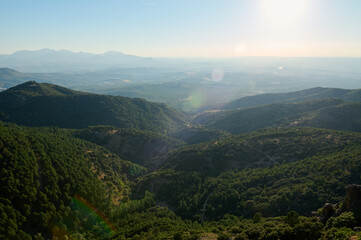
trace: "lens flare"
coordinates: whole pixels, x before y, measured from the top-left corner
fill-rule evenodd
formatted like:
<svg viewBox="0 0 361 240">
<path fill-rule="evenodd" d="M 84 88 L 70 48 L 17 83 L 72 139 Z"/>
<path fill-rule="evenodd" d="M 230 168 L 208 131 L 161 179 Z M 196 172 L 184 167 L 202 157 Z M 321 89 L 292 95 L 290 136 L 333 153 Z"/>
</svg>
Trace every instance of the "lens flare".
<svg viewBox="0 0 361 240">
<path fill-rule="evenodd" d="M 110 236 L 114 235 L 116 230 L 115 228 L 105 215 L 96 208 L 89 202 L 85 199 L 78 195 L 75 195 L 72 202 L 72 207 L 73 207 L 78 210 L 85 214 L 94 216 L 94 217 L 96 221 L 101 227 L 106 235 Z"/>
<path fill-rule="evenodd" d="M 204 104 L 206 96 L 206 92 L 201 90 L 195 90 L 191 92 L 188 98 L 184 99 L 185 101 L 183 106 L 185 110 L 190 111 L 196 110 Z"/>
</svg>

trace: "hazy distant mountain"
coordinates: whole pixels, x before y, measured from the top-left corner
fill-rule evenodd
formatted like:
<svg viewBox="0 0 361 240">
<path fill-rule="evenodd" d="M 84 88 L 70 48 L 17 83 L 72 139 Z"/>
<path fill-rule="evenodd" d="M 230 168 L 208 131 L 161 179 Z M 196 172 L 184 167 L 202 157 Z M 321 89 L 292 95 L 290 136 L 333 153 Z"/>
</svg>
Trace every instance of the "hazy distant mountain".
<svg viewBox="0 0 361 240">
<path fill-rule="evenodd" d="M 114 89 L 114 87 L 118 88 L 135 84 L 140 84 L 150 82 L 154 83 L 168 81 L 170 76 L 168 75 L 175 74 L 166 69 L 139 67 L 134 67 L 132 68 L 119 68 L 103 70 L 78 73 L 28 73 L 21 72 L 8 68 L 0 68 L 0 88 L 6 89 L 28 81 L 35 81 L 41 83 L 50 83 L 84 91 L 108 94 L 112 95 L 110 90 L 107 90 L 111 93 L 104 91 L 104 89 Z M 136 95 L 131 97 L 137 97 Z"/>
<path fill-rule="evenodd" d="M 0 93 L 0 120 L 30 126 L 55 126 L 69 128 L 81 128 L 93 125 L 110 125 L 125 128 L 135 128 L 163 132 L 163 133 L 177 130 L 181 128 L 185 125 L 186 117 L 182 114 L 164 104 L 152 103 L 142 99 L 137 99 L 94 94 L 79 92 L 51 84 L 41 83 L 31 81 L 14 87 Z"/>
<path fill-rule="evenodd" d="M 77 52 L 77 53 L 65 50 L 40 49 L 42 50 L 30 51 L 25 50 L 16 52 L 8 55 L 4 54 L 0 54 L 0 67 L 14 68 L 19 71 L 32 72 L 64 72 L 85 71 L 98 70 L 111 67 L 123 67 L 146 66 L 150 64 L 155 59 L 138 57 L 139 56 L 128 55 L 120 52 L 112 51 L 101 54 L 97 54 L 81 52 Z"/>
<path fill-rule="evenodd" d="M 0 68 L 0 90 L 4 90 L 22 83 L 29 82 L 27 81 L 45 82 L 64 86 L 69 87 L 80 85 L 85 82 L 89 83 L 91 79 L 81 74 L 54 73 L 26 73 L 17 71 L 13 69 L 7 68 Z"/>
</svg>

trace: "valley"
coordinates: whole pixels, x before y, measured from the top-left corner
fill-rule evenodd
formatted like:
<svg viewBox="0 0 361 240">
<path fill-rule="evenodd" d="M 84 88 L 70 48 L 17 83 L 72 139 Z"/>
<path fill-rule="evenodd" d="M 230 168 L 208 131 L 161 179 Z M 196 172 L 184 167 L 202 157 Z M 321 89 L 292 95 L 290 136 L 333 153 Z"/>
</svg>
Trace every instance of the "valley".
<svg viewBox="0 0 361 240">
<path fill-rule="evenodd" d="M 356 212 L 340 212 L 345 198 L 345 187 L 352 184 L 360 184 L 361 138 L 360 127 L 359 90 L 325 89 L 319 88 L 287 93 L 260 95 L 242 98 L 223 106 L 195 114 L 183 113 L 164 104 L 154 103 L 141 99 L 95 94 L 71 90 L 57 85 L 30 81 L 0 92 L 1 141 L 1 200 L 2 222 L 1 237 L 20 239 L 83 239 L 223 239 L 312 239 L 336 239 L 330 236 L 358 235 L 352 230 L 361 221 Z M 332 203 L 336 213 L 332 217 L 324 215 L 322 207 L 325 203 Z"/>
<path fill-rule="evenodd" d="M 229 0 L 225 1 L 193 0 L 105 0 L 50 1 L 42 0 L 0 0 L 0 240 L 361 240 L 361 0 Z"/>
</svg>

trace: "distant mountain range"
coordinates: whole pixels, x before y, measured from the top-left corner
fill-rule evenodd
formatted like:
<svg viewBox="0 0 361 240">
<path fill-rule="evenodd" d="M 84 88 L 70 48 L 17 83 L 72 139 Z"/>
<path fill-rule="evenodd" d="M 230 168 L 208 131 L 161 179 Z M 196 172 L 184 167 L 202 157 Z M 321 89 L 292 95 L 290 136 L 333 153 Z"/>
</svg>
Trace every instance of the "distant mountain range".
<svg viewBox="0 0 361 240">
<path fill-rule="evenodd" d="M 151 58 L 145 58 L 132 55 L 128 55 L 117 51 L 112 51 L 101 54 L 97 54 L 82 52 L 73 52 L 66 50 L 40 49 L 42 50 L 30 51 L 25 50 L 21 51 L 18 51 L 12 54 L 0 54 L 0 67 L 14 68 L 20 71 L 31 72 L 63 72 L 86 71 L 98 70 L 106 68 L 117 67 L 147 66 L 155 60 Z"/>
</svg>

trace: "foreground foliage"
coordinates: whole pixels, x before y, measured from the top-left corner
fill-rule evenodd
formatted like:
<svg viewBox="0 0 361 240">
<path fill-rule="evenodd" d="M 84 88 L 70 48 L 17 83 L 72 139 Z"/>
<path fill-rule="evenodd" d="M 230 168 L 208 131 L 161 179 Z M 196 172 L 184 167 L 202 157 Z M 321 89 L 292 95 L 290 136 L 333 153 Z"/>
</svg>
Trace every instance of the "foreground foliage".
<svg viewBox="0 0 361 240">
<path fill-rule="evenodd" d="M 166 141 L 174 141 L 162 135 L 144 131 L 115 129 L 111 127 L 95 127 L 80 131 L 52 128 L 35 128 L 21 127 L 11 124 L 0 123 L 0 213 L 0 239 L 170 239 L 255 239 L 259 240 L 284 239 L 346 239 L 361 235 L 352 229 L 361 223 L 358 215 L 348 211 L 336 217 L 331 217 L 324 225 L 315 217 L 305 217 L 322 206 L 325 202 L 342 203 L 345 193 L 344 186 L 353 183 L 360 183 L 361 159 L 360 134 L 316 129 L 270 129 L 220 140 L 184 147 L 169 154 L 180 162 L 186 156 L 188 165 L 215 154 L 222 172 L 193 171 L 188 167 L 182 170 L 167 167 L 150 173 L 143 167 L 121 159 L 104 148 L 76 137 L 95 137 L 94 131 L 117 130 L 117 134 L 124 137 L 137 136 L 145 141 L 161 137 Z M 230 158 L 247 164 L 246 157 L 235 153 L 247 149 L 263 158 L 266 152 L 269 157 L 279 156 L 276 160 L 263 165 L 250 167 L 239 165 L 238 169 L 221 168 Z M 232 157 L 230 149 L 236 149 Z M 194 159 L 194 151 L 199 157 Z"/>
</svg>

